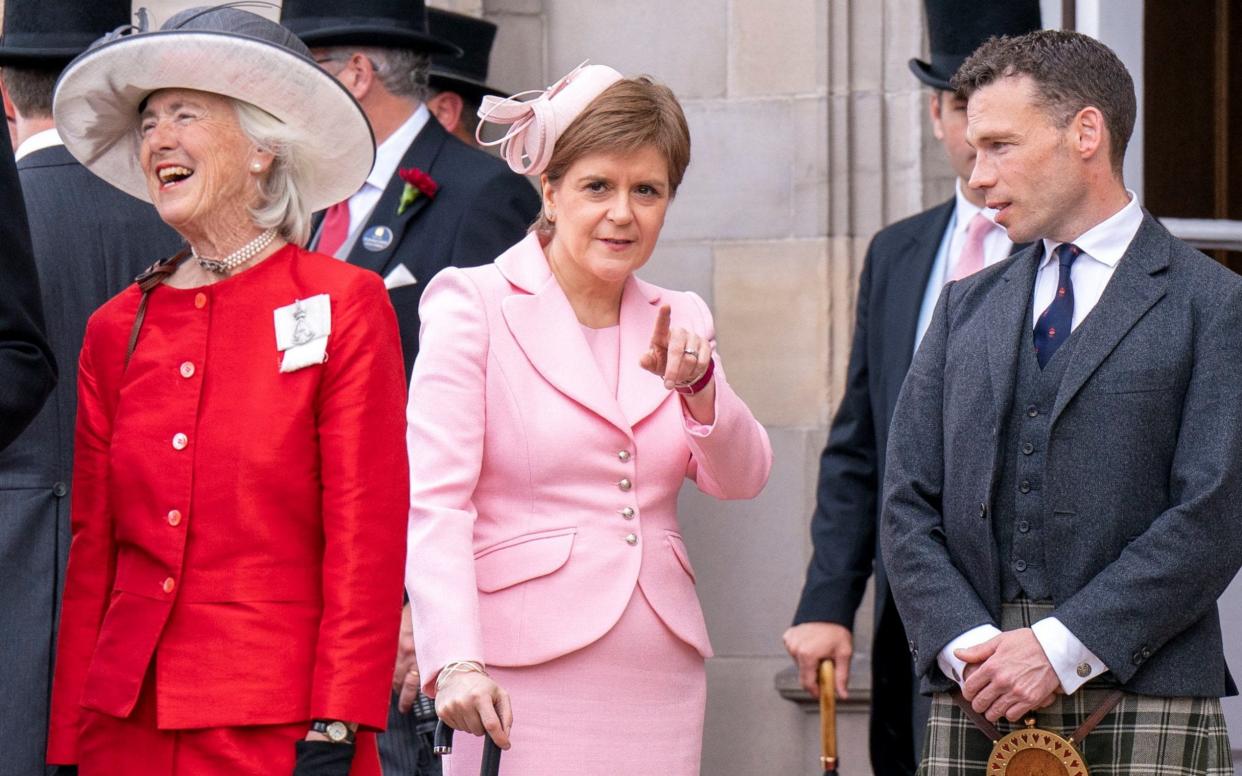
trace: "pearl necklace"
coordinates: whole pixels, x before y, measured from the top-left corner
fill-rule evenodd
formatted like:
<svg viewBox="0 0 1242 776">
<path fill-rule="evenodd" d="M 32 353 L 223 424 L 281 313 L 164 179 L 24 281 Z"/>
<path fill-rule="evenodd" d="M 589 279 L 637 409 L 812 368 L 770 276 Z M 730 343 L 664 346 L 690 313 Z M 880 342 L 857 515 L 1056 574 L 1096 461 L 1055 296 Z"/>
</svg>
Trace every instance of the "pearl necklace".
<svg viewBox="0 0 1242 776">
<path fill-rule="evenodd" d="M 270 228 L 256 238 L 222 259 L 211 259 L 202 257 L 192 250 L 192 255 L 204 270 L 219 274 L 226 274 L 248 261 L 266 248 L 272 241 L 276 235 L 276 229 Z"/>
</svg>

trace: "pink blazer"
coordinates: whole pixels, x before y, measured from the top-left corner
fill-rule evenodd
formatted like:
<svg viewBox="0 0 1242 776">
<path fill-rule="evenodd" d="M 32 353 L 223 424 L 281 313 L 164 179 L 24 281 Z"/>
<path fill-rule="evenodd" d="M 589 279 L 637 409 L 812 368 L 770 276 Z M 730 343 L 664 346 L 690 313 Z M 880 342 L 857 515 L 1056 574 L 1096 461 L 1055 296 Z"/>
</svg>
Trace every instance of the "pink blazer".
<svg viewBox="0 0 1242 776">
<path fill-rule="evenodd" d="M 672 323 L 715 339 L 710 311 L 697 294 L 665 290 L 632 277 L 626 284 L 620 310 L 620 364 L 617 397 L 607 388 L 567 298 L 551 274 L 537 236 L 531 234 L 487 266 L 441 271 L 428 286 L 420 304 L 421 342 L 408 405 L 411 500 L 406 582 L 412 605 L 419 668 L 429 695 L 441 667 L 451 660 L 481 660 L 490 665 L 519 666 L 545 662 L 595 642 L 617 622 L 638 585 L 671 631 L 708 658 L 711 648 L 676 514 L 677 494 L 685 476 L 710 495 L 728 499 L 752 498 L 762 490 L 771 469 L 771 451 L 766 432 L 730 387 L 717 360 L 716 418 L 712 427 L 700 425 L 685 411 L 681 398 L 640 367 L 661 303 L 672 306 Z"/>
</svg>

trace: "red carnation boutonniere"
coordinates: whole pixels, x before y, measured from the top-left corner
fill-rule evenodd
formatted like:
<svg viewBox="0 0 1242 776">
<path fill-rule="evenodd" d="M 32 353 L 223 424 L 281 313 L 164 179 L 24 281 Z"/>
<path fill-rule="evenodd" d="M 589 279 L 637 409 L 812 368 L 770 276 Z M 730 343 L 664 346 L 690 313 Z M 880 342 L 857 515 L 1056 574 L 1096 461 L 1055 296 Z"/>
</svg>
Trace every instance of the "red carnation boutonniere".
<svg viewBox="0 0 1242 776">
<path fill-rule="evenodd" d="M 398 174 L 405 184 L 398 208 L 397 214 L 401 215 L 417 198 L 421 194 L 432 200 L 438 191 L 439 185 L 424 171 L 416 167 L 414 168 L 399 169 Z"/>
</svg>

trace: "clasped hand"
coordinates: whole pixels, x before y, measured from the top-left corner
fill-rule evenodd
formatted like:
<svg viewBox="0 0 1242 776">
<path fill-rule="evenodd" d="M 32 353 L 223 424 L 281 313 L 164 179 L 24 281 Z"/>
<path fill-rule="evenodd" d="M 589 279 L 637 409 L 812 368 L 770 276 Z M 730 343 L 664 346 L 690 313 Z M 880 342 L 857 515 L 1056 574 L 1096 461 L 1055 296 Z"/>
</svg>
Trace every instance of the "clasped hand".
<svg viewBox="0 0 1242 776">
<path fill-rule="evenodd" d="M 995 724 L 1002 716 L 1016 723 L 1032 710 L 1046 707 L 1052 703 L 1060 689 L 1060 682 L 1033 631 L 1029 628 L 1005 632 L 974 647 L 956 650 L 955 655 L 968 664 L 964 674 L 963 695 L 975 710 Z"/>
</svg>

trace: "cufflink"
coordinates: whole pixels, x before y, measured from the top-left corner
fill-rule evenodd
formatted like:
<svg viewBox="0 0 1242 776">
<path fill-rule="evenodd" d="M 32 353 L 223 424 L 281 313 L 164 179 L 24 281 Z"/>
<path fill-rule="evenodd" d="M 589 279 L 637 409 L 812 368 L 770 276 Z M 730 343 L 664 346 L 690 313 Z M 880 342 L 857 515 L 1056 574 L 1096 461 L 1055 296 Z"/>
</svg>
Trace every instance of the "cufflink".
<svg viewBox="0 0 1242 776">
<path fill-rule="evenodd" d="M 1077 665 L 1076 672 L 1079 677 L 1085 678 L 1090 676 L 1093 669 L 1089 663 L 1084 662 Z"/>
</svg>

